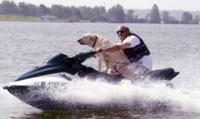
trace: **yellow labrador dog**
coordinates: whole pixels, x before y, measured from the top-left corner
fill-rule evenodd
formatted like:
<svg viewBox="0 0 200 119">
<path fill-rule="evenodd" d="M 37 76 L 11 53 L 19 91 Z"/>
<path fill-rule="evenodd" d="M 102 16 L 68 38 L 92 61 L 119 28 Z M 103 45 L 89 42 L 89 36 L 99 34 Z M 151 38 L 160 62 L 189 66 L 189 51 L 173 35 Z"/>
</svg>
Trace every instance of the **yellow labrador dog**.
<svg viewBox="0 0 200 119">
<path fill-rule="evenodd" d="M 126 64 L 125 65 L 130 63 L 128 59 L 125 55 L 123 51 L 118 51 L 116 52 L 110 52 L 102 53 L 98 53 L 94 56 L 98 59 L 99 65 L 99 69 L 101 72 L 101 66 L 102 62 L 104 64 L 106 68 L 106 72 L 109 73 L 114 74 L 118 74 L 116 66 L 117 67 L 122 67 L 118 65 Z M 77 41 L 82 45 L 86 45 L 93 48 L 93 49 L 100 48 L 106 48 L 110 47 L 114 45 L 112 42 L 105 38 L 95 34 L 91 33 L 85 33 L 87 34 L 83 34 L 81 38 Z"/>
</svg>

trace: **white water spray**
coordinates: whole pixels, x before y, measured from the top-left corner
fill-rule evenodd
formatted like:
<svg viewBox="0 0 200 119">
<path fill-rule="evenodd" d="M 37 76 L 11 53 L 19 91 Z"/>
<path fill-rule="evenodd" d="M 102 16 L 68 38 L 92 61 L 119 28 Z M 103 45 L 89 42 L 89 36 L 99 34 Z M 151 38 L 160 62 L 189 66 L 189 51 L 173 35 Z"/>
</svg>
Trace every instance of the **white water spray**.
<svg viewBox="0 0 200 119">
<path fill-rule="evenodd" d="M 131 108 L 138 108 L 138 104 L 140 108 L 151 110 L 150 108 L 161 108 L 165 108 L 177 111 L 183 111 L 200 112 L 200 93 L 196 90 L 190 90 L 182 88 L 172 88 L 165 85 L 167 84 L 160 82 L 152 82 L 148 81 L 131 83 L 131 81 L 125 80 L 117 84 L 108 83 L 100 79 L 93 81 L 86 79 L 80 79 L 74 80 L 65 86 L 65 88 L 59 87 L 63 90 L 58 89 L 52 93 L 52 97 L 58 100 L 64 101 L 67 103 L 76 104 L 95 105 L 98 109 L 98 106 L 115 106 L 119 107 L 121 106 Z"/>
</svg>

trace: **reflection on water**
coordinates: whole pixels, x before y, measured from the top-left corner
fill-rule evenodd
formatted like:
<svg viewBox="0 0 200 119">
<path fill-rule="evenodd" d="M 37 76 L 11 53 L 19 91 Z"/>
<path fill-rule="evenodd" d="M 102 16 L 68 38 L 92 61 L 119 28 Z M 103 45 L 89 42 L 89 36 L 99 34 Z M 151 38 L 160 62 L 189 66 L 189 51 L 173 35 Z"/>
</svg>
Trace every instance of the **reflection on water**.
<svg viewBox="0 0 200 119">
<path fill-rule="evenodd" d="M 149 112 L 142 112 L 140 113 L 128 110 L 129 109 L 108 109 L 110 110 L 102 109 L 82 109 L 84 110 L 79 110 L 61 111 L 43 111 L 39 113 L 35 113 L 27 114 L 18 118 L 16 117 L 12 117 L 15 119 L 199 119 L 200 114 L 196 113 L 178 112 L 158 112 L 160 113 L 154 112 L 155 113 Z"/>
<path fill-rule="evenodd" d="M 119 118 L 127 118 L 131 116 L 129 113 L 130 112 L 126 109 L 114 109 L 110 110 L 102 109 L 84 109 L 80 110 L 76 110 L 60 111 L 44 111 L 40 113 L 31 114 L 25 115 L 25 117 L 19 118 L 30 119 L 69 119 L 75 119 L 92 118 L 114 118 L 118 117 Z"/>
<path fill-rule="evenodd" d="M 141 119 L 147 116 L 148 115 L 150 116 L 156 114 L 156 111 L 155 113 L 149 112 L 140 112 L 138 113 L 139 110 L 135 111 L 131 111 L 128 109 L 81 109 L 83 110 L 78 110 L 60 111 L 44 111 L 40 113 L 38 113 L 28 114 L 23 117 L 20 117 L 20 119 L 69 119 L 67 118 L 74 119 L 82 119 L 89 118 L 87 119 L 96 118 L 106 118 L 108 119 L 125 118 L 129 119 L 127 118 Z M 165 112 L 166 115 L 169 112 Z"/>
</svg>

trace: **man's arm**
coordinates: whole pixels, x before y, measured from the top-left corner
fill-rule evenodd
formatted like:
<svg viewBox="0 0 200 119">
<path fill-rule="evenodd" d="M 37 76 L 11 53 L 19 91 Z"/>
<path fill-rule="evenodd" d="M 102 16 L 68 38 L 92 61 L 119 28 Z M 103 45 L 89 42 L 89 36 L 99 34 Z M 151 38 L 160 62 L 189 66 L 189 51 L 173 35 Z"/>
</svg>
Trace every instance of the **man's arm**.
<svg viewBox="0 0 200 119">
<path fill-rule="evenodd" d="M 96 53 L 103 52 L 115 52 L 121 50 L 122 50 L 129 47 L 131 44 L 129 43 L 125 43 L 123 44 L 115 45 L 111 47 L 103 49 L 99 48 L 98 47 L 95 51 Z"/>
</svg>

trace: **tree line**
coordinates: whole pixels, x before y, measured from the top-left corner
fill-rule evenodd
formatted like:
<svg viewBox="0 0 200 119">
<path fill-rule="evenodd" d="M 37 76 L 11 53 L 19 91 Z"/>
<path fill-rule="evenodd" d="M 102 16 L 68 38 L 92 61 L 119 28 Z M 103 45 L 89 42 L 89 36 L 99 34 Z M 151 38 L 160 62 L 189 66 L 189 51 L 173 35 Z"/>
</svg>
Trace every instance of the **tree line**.
<svg viewBox="0 0 200 119">
<path fill-rule="evenodd" d="M 119 4 L 116 5 L 107 10 L 106 10 L 104 6 L 99 6 L 91 7 L 85 6 L 77 7 L 73 6 L 53 5 L 50 7 L 48 7 L 43 4 L 41 4 L 38 6 L 29 3 L 21 2 L 17 4 L 12 1 L 3 1 L 0 5 L 0 15 L 5 15 L 28 16 L 32 16 L 41 18 L 44 16 L 50 16 L 55 19 L 60 19 L 69 22 L 78 22 L 82 21 L 97 22 L 102 22 L 123 23 L 155 23 L 176 24 L 198 24 L 200 19 L 200 17 L 197 15 L 193 17 L 192 13 L 188 12 L 183 12 L 182 15 L 181 20 L 178 20 L 171 16 L 170 16 L 169 12 L 166 11 L 160 12 L 158 7 L 155 3 L 149 13 L 143 18 L 139 18 L 134 12 L 134 10 L 130 9 L 126 10 Z"/>
</svg>

